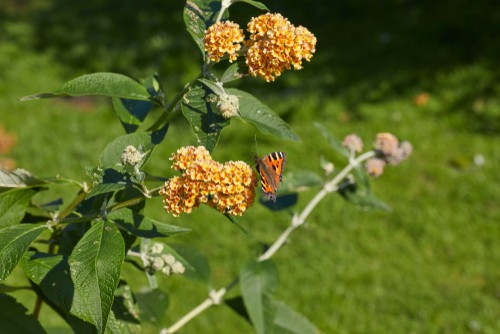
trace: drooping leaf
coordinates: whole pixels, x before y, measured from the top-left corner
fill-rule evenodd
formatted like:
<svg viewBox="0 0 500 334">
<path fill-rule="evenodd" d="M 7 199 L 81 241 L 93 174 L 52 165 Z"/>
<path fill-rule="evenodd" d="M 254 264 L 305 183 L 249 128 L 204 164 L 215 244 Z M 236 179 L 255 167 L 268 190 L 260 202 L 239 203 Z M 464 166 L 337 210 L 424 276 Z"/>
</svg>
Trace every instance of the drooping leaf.
<svg viewBox="0 0 500 334">
<path fill-rule="evenodd" d="M 0 322 L 1 326 L 0 331 L 3 333 L 12 333 L 35 334 L 44 334 L 46 332 L 38 321 L 31 315 L 27 314 L 28 310 L 23 305 L 19 303 L 11 296 L 4 294 L 0 294 L 0 309 L 2 310 L 0 313 Z"/>
<path fill-rule="evenodd" d="M 120 98 L 149 101 L 151 98 L 146 88 L 133 79 L 121 74 L 104 72 L 83 75 L 67 82 L 53 91 L 48 93 L 42 93 L 24 97 L 20 99 L 22 101 L 45 98 L 51 98 L 61 96 L 77 96 L 100 95 Z"/>
<path fill-rule="evenodd" d="M 240 281 L 243 300 L 247 311 L 255 330 L 259 334 L 268 333 L 272 333 L 274 328 L 273 322 L 275 315 L 275 307 L 272 299 L 272 295 L 275 291 L 278 285 L 278 277 L 277 270 L 273 263 L 269 261 L 260 262 L 253 260 L 242 267 L 240 271 Z"/>
<path fill-rule="evenodd" d="M 345 157 L 348 158 L 350 157 L 349 151 L 344 147 L 339 139 L 335 138 L 325 126 L 317 122 L 314 123 L 314 124 L 325 138 L 333 150 Z"/>
<path fill-rule="evenodd" d="M 298 313 L 282 302 L 275 302 L 276 309 L 276 313 L 274 321 L 275 329 L 275 334 L 319 334 L 319 330 L 306 318 L 302 315 Z"/>
<path fill-rule="evenodd" d="M 237 96 L 239 100 L 239 110 L 241 118 L 253 124 L 261 133 L 289 140 L 300 141 L 300 137 L 292 131 L 287 123 L 283 120 L 269 107 L 250 94 L 240 90 L 232 88 L 228 88 L 225 92 Z"/>
<path fill-rule="evenodd" d="M 76 316 L 95 325 L 99 334 L 105 330 L 120 276 L 122 264 L 125 256 L 124 241 L 117 227 L 112 222 L 97 221 L 75 247 L 69 259 L 71 277 L 75 288 L 75 299 L 72 313 Z"/>
<path fill-rule="evenodd" d="M 240 2 L 246 3 L 251 5 L 257 8 L 262 10 L 269 11 L 269 9 L 262 3 L 257 1 L 251 0 L 234 0 L 233 3 Z"/>
<path fill-rule="evenodd" d="M 183 17 L 187 30 L 198 46 L 202 54 L 204 61 L 205 59 L 205 53 L 203 43 L 204 31 L 213 24 L 215 23 L 217 15 L 221 8 L 221 2 L 208 0 L 187 0 L 184 8 Z M 228 17 L 227 11 L 222 18 L 224 19 Z"/>
<path fill-rule="evenodd" d="M 39 292 L 43 297 L 45 302 L 63 317 L 71 327 L 75 333 L 88 334 L 95 333 L 95 326 L 71 314 L 72 305 L 78 304 L 74 300 L 74 296 L 75 292 L 73 283 L 70 276 L 70 270 L 67 256 L 46 254 L 29 251 L 24 256 L 20 263 L 28 278 L 39 288 Z"/>
<path fill-rule="evenodd" d="M 7 276 L 12 272 L 34 239 L 45 229 L 47 229 L 46 225 L 24 224 L 19 225 L 15 225 L 1 229 L 0 230 L 0 283 L 4 281 Z"/>
<path fill-rule="evenodd" d="M 225 83 L 233 81 L 239 79 L 243 77 L 243 73 L 240 72 L 240 65 L 237 61 L 227 68 L 225 72 L 223 74 L 220 80 L 223 83 Z"/>
<path fill-rule="evenodd" d="M 198 139 L 199 144 L 204 146 L 211 152 L 217 144 L 220 134 L 223 128 L 229 125 L 229 121 L 221 116 L 217 111 L 215 103 L 211 102 L 207 102 L 207 92 L 199 86 L 197 86 L 188 93 L 184 98 L 181 105 L 182 113 L 190 123 Z"/>
<path fill-rule="evenodd" d="M 190 232 L 190 229 L 168 224 L 152 219 L 126 208 L 109 213 L 106 218 L 114 222 L 134 235 L 146 238 L 150 238 L 172 236 L 178 234 Z"/>
<path fill-rule="evenodd" d="M 103 168 L 114 168 L 119 164 L 121 164 L 121 157 L 126 147 L 131 145 L 146 155 L 143 161 L 146 161 L 155 145 L 161 143 L 168 129 L 168 123 L 165 127 L 154 132 L 137 132 L 120 136 L 115 139 L 106 146 L 100 157 L 100 163 Z"/>
<path fill-rule="evenodd" d="M 286 174 L 284 181 L 284 184 L 287 191 L 301 192 L 310 189 L 311 187 L 320 186 L 324 184 L 323 178 L 317 174 L 311 171 L 296 171 L 291 173 Z"/>
<path fill-rule="evenodd" d="M 5 188 L 31 187 L 35 187 L 44 185 L 48 183 L 47 181 L 37 178 L 27 171 L 23 169 L 15 169 L 14 171 L 10 171 L 2 169 L 0 169 L 0 187 Z"/>
<path fill-rule="evenodd" d="M 1 193 L 0 194 L 0 228 L 14 225 L 20 223 L 24 216 L 29 204 L 31 197 L 36 194 L 36 190 L 31 188 L 17 188 Z"/>
</svg>

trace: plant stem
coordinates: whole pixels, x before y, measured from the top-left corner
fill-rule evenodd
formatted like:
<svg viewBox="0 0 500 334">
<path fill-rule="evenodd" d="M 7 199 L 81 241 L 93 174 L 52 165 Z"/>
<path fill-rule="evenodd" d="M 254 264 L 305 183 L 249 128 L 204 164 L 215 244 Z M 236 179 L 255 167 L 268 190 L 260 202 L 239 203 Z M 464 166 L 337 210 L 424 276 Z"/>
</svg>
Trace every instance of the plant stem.
<svg viewBox="0 0 500 334">
<path fill-rule="evenodd" d="M 166 122 L 172 117 L 174 108 L 176 108 L 177 104 L 196 82 L 198 79 L 203 77 L 203 73 L 201 71 L 194 80 L 185 85 L 185 87 L 175 95 L 172 99 L 165 107 L 163 112 L 160 116 L 148 129 L 148 131 L 152 131 L 157 130 L 160 126 Z"/>
<path fill-rule="evenodd" d="M 229 7 L 231 4 L 231 0 L 222 0 L 221 3 L 221 8 L 218 14 L 216 21 L 216 23 L 220 22 L 224 13 Z"/>
<path fill-rule="evenodd" d="M 260 262 L 270 259 L 286 242 L 290 234 L 296 229 L 305 223 L 308 216 L 322 199 L 328 194 L 338 190 L 338 185 L 352 170 L 360 165 L 360 163 L 376 155 L 375 151 L 370 151 L 361 155 L 355 159 L 353 158 L 349 159 L 349 164 L 331 180 L 326 183 L 323 187 L 313 198 L 299 215 L 294 215 L 290 226 L 281 234 L 267 251 L 258 258 Z M 217 305 L 228 290 L 235 286 L 238 281 L 238 278 L 229 285 L 217 291 L 212 291 L 209 297 L 171 326 L 171 327 L 162 329 L 159 334 L 169 334 L 174 333 L 195 317 L 213 305 Z"/>
</svg>

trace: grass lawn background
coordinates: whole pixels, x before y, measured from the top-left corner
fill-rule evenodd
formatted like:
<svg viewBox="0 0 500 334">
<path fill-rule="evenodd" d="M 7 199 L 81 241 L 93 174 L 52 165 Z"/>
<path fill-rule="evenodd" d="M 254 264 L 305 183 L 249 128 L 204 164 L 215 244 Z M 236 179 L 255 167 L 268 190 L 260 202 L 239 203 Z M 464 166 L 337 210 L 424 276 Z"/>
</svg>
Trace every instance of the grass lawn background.
<svg viewBox="0 0 500 334">
<path fill-rule="evenodd" d="M 378 132 L 391 132 L 412 142 L 415 148 L 411 159 L 398 167 L 387 168 L 383 176 L 371 182 L 375 193 L 393 208 L 391 212 L 363 211 L 334 194 L 327 197 L 312 214 L 307 225 L 292 235 L 290 241 L 274 258 L 280 272 L 280 286 L 276 296 L 310 319 L 323 333 L 496 333 L 500 331 L 500 187 L 499 117 L 500 113 L 498 70 L 493 61 L 494 49 L 480 49 L 465 62 L 459 56 L 470 52 L 466 46 L 458 47 L 469 39 L 449 42 L 447 52 L 460 51 L 447 65 L 446 54 L 436 52 L 435 62 L 419 67 L 435 49 L 422 47 L 422 52 L 409 52 L 383 59 L 386 36 L 382 30 L 373 42 L 364 31 L 348 30 L 359 38 L 348 44 L 347 39 L 329 43 L 328 34 L 335 31 L 331 25 L 314 23 L 310 17 L 300 21 L 299 6 L 289 8 L 279 1 L 267 5 L 309 28 L 319 36 L 318 53 L 303 71 L 286 74 L 273 85 L 246 80 L 242 88 L 261 98 L 282 116 L 303 139 L 299 144 L 258 135 L 258 152 L 262 155 L 273 150 L 284 150 L 287 154 L 286 174 L 309 169 L 321 174 L 320 155 L 330 160 L 340 169 L 343 163 L 328 146 L 312 123 L 318 120 L 339 138 L 354 132 L 360 134 L 368 147 Z M 40 176 L 60 175 L 86 181 L 85 167 L 97 165 L 100 153 L 108 142 L 123 132 L 106 99 L 60 99 L 25 102 L 16 101 L 21 96 L 49 90 L 74 77 L 92 71 L 111 70 L 137 76 L 150 74 L 156 63 L 148 58 L 142 63 L 119 44 L 105 48 L 98 36 L 94 45 L 80 35 L 87 23 L 83 18 L 73 38 L 74 44 L 82 47 L 81 55 L 95 55 L 85 62 L 72 47 L 65 56 L 59 44 L 67 34 L 42 37 L 32 16 L 52 8 L 52 27 L 56 27 L 58 12 L 51 7 L 59 1 L 45 1 L 38 9 L 35 4 L 21 12 L 24 20 L 13 20 L 18 8 L 4 9 L 6 18 L 0 25 L 7 38 L 0 45 L 0 122 L 7 132 L 17 135 L 17 144 L 9 155 L 18 165 Z M 164 213 L 160 199 L 149 201 L 145 211 L 158 220 L 193 228 L 193 233 L 169 239 L 168 242 L 191 245 L 207 256 L 212 267 L 213 288 L 220 288 L 237 276 L 241 264 L 260 251 L 259 242 L 271 243 L 290 222 L 289 212 L 272 213 L 258 203 L 240 220 L 253 236 L 249 238 L 214 211 L 204 207 L 191 215 L 176 219 Z M 152 42 L 166 57 L 158 68 L 167 88 L 167 93 L 172 94 L 195 75 L 198 58 L 193 51 L 183 58 L 171 50 L 178 40 L 182 51 L 191 50 L 189 36 L 182 30 L 179 10 L 160 41 Z M 170 295 L 168 312 L 162 321 L 167 326 L 206 298 L 207 288 L 180 277 L 161 280 L 161 289 Z M 254 128 L 237 120 L 223 133 L 214 157 L 218 160 L 244 160 L 252 163 L 255 147 Z M 146 169 L 154 175 L 173 176 L 168 156 L 180 146 L 196 144 L 188 123 L 180 117 L 175 119 L 164 142 L 154 153 Z M 185 327 L 183 333 L 244 333 L 252 331 L 251 327 L 224 305 L 211 309 Z M 353 15 L 346 3 L 335 24 L 353 28 L 357 24 L 377 26 L 377 22 L 367 21 L 369 8 Z M 44 304 L 41 321 L 51 333 L 64 332 L 65 324 Z M 147 287 L 147 281 L 125 264 L 125 274 L 133 288 Z M 485 20 L 485 31 L 475 31 L 466 21 L 472 14 L 463 10 L 464 30 L 486 39 L 489 20 Z M 63 195 L 67 200 L 74 190 L 65 186 L 45 194 L 39 201 Z M 31 312 L 34 301 L 29 290 L 14 293 Z M 21 272 L 17 270 L 6 282 L 15 285 L 26 285 Z M 417 105 L 413 98 L 422 92 L 430 95 L 427 105 Z M 302 208 L 314 194 L 314 190 L 300 195 L 298 208 Z M 116 64 L 111 61 L 122 50 L 125 64 Z M 109 13 L 91 1 L 91 8 L 98 8 L 96 17 Z M 428 28 L 434 32 L 453 23 L 449 18 L 442 25 Z M 398 44 L 397 31 L 388 29 L 387 34 Z M 145 55 L 155 55 L 156 49 L 143 47 Z M 384 15 L 388 22 L 397 22 L 388 10 Z M 415 37 L 415 50 L 424 43 Z M 39 46 L 41 36 L 47 45 Z M 228 297 L 238 295 L 235 288 Z"/>
</svg>

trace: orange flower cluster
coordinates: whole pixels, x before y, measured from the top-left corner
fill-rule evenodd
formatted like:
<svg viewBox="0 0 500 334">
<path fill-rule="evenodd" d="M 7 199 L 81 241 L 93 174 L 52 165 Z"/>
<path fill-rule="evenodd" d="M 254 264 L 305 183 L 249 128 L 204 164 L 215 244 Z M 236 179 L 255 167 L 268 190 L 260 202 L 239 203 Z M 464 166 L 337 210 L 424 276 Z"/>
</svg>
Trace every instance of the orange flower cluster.
<svg viewBox="0 0 500 334">
<path fill-rule="evenodd" d="M 275 14 L 267 13 L 251 19 L 248 25 L 248 30 L 251 34 L 247 53 L 246 63 L 249 68 L 249 72 L 253 77 L 260 76 L 268 82 L 272 81 L 284 71 L 289 69 L 293 66 L 295 70 L 302 69 L 302 59 L 309 61 L 315 51 L 316 37 L 307 29 L 301 26 L 296 27 L 280 14 Z"/>
<path fill-rule="evenodd" d="M 239 28 L 239 25 L 230 21 L 225 21 L 223 22 L 218 22 L 211 26 L 205 31 L 204 42 L 204 48 L 207 53 L 209 59 L 214 62 L 218 62 L 227 53 L 230 62 L 236 61 L 237 53 L 241 48 L 241 43 L 243 42 L 244 38 L 243 30 Z"/>
<path fill-rule="evenodd" d="M 190 146 L 179 149 L 172 157 L 173 163 L 172 168 L 182 171 L 182 176 L 170 178 L 160 192 L 164 197 L 165 210 L 177 217 L 181 213 L 189 213 L 201 203 L 205 203 L 221 212 L 236 215 L 242 215 L 253 202 L 255 197 L 255 188 L 257 184 L 257 176 L 250 166 L 242 161 L 230 161 L 223 164 L 213 160 L 206 148 L 202 146 Z"/>
<path fill-rule="evenodd" d="M 310 61 L 315 50 L 316 38 L 309 30 L 301 26 L 296 27 L 280 14 L 267 13 L 251 19 L 247 27 L 250 34 L 250 39 L 244 42 L 243 32 L 236 23 L 229 21 L 215 23 L 205 31 L 204 42 L 204 48 L 209 59 L 214 62 L 219 62 L 226 53 L 230 62 L 236 60 L 242 42 L 246 47 L 246 63 L 252 76 L 258 76 L 268 81 L 273 81 L 285 70 L 293 68 L 297 70 L 302 68 L 302 60 Z"/>
</svg>

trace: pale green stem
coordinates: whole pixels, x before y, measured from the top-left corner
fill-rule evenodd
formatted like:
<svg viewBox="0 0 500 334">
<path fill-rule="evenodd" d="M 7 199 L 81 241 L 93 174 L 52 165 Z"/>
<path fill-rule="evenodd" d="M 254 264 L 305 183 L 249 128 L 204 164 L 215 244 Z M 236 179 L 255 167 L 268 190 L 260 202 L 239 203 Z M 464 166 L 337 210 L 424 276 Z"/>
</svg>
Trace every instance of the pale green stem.
<svg viewBox="0 0 500 334">
<path fill-rule="evenodd" d="M 328 194 L 338 190 L 338 185 L 352 170 L 360 165 L 360 163 L 376 155 L 375 151 L 370 151 L 361 155 L 355 159 L 353 158 L 349 159 L 349 164 L 338 174 L 331 180 L 324 185 L 323 187 L 306 206 L 300 215 L 294 215 L 290 226 L 280 235 L 269 249 L 257 259 L 259 261 L 264 261 L 270 258 L 286 243 L 289 235 L 306 221 L 306 219 L 319 202 Z M 161 330 L 159 334 L 170 334 L 174 333 L 198 315 L 213 305 L 218 305 L 226 292 L 236 284 L 232 284 L 217 291 L 211 290 L 208 298 L 180 319 L 172 326 Z"/>
<path fill-rule="evenodd" d="M 218 14 L 216 21 L 216 23 L 220 22 L 224 13 L 229 7 L 231 4 L 231 0 L 222 0 L 221 3 L 221 8 Z"/>
</svg>

